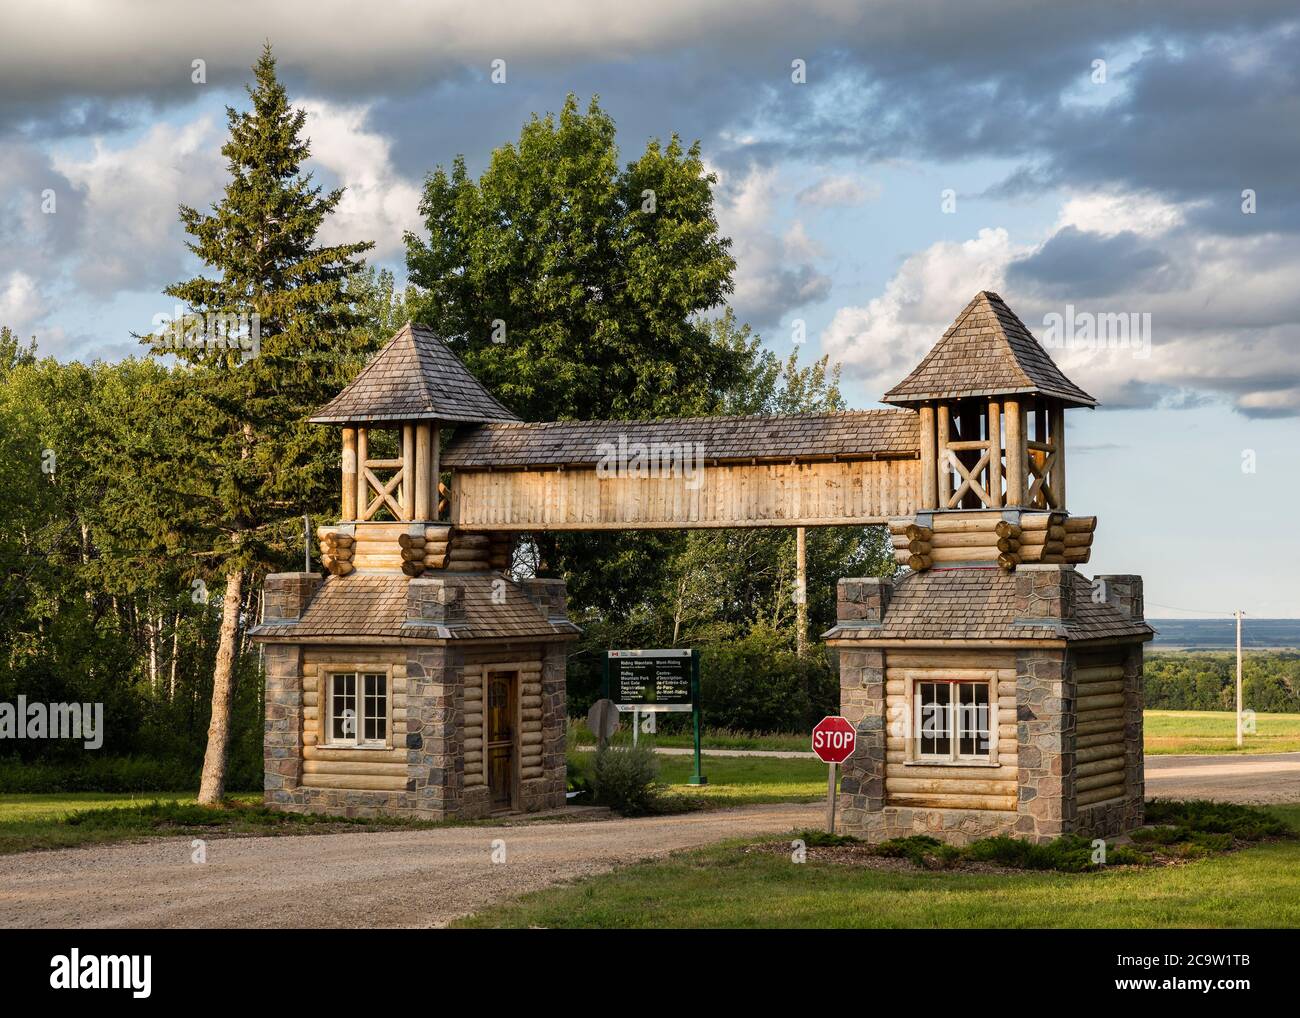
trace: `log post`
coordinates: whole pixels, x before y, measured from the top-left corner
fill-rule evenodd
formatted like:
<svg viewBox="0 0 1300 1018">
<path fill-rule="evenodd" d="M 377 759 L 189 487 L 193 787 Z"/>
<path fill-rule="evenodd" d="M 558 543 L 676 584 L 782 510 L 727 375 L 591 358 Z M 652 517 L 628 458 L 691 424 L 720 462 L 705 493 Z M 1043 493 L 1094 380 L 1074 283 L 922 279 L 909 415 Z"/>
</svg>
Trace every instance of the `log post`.
<svg viewBox="0 0 1300 1018">
<path fill-rule="evenodd" d="M 921 508 L 931 509 L 937 507 L 937 483 L 935 417 L 934 406 L 924 405 L 919 408 L 920 423 Z"/>
<path fill-rule="evenodd" d="M 988 482 L 987 488 L 990 498 L 990 505 L 994 508 L 1001 508 L 1003 504 L 1002 484 L 1003 480 L 1000 405 L 997 399 L 991 399 L 988 404 L 987 431 L 989 455 Z"/>
<path fill-rule="evenodd" d="M 937 407 L 936 438 L 936 452 L 938 472 L 938 508 L 947 510 L 952 494 L 952 470 L 949 460 L 948 442 L 950 435 L 950 411 L 948 405 L 942 403 Z"/>
<path fill-rule="evenodd" d="M 1066 499 L 1065 452 L 1065 413 L 1063 404 L 1055 403 L 1050 410 L 1050 432 L 1055 454 L 1054 466 L 1051 474 L 1050 485 L 1052 492 L 1056 499 L 1056 508 L 1065 509 L 1067 505 Z"/>
<path fill-rule="evenodd" d="M 358 426 L 356 434 L 357 462 L 357 480 L 356 487 L 357 509 L 355 519 L 360 521 L 368 518 L 367 509 L 369 501 L 369 488 L 366 476 L 366 462 L 368 458 L 368 441 L 367 428 Z"/>
<path fill-rule="evenodd" d="M 342 521 L 353 521 L 357 519 L 357 479 L 358 471 L 357 448 L 357 428 L 343 427 L 342 432 Z"/>
<path fill-rule="evenodd" d="M 417 478 L 415 443 L 416 426 L 410 423 L 402 425 L 402 448 L 403 474 L 400 503 L 404 520 L 425 519 L 415 513 L 415 491 L 418 483 Z"/>
<path fill-rule="evenodd" d="M 414 520 L 429 520 L 433 518 L 431 511 L 430 468 L 431 454 L 430 447 L 431 425 L 427 422 L 421 422 L 414 426 L 415 435 L 413 473 L 414 500 L 413 504 Z"/>
<path fill-rule="evenodd" d="M 430 518 L 437 519 L 439 514 L 440 458 L 440 425 L 434 421 L 428 425 L 430 437 L 430 499 Z"/>
<path fill-rule="evenodd" d="M 1014 399 L 1006 399 L 1004 407 L 1006 434 L 1007 504 L 1019 507 L 1025 503 L 1026 481 L 1026 452 L 1024 411 L 1019 401 Z"/>
</svg>

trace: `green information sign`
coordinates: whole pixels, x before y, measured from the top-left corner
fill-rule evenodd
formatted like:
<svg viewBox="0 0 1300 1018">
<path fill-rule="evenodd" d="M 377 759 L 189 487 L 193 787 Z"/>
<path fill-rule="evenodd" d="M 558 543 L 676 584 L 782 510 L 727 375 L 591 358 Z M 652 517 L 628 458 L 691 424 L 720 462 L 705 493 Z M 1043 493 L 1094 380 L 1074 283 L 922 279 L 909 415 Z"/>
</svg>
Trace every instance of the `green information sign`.
<svg viewBox="0 0 1300 1018">
<path fill-rule="evenodd" d="M 609 650 L 604 665 L 604 696 L 615 704 L 618 710 L 632 713 L 634 734 L 640 713 L 690 712 L 693 716 L 695 768 L 688 780 L 691 785 L 702 785 L 708 783 L 701 770 L 699 694 L 699 654 L 691 649 L 656 649 L 652 650 Z"/>
<path fill-rule="evenodd" d="M 665 649 L 661 650 L 609 650 L 609 696 L 622 711 L 655 712 L 690 712 L 694 705 L 691 650 Z"/>
</svg>

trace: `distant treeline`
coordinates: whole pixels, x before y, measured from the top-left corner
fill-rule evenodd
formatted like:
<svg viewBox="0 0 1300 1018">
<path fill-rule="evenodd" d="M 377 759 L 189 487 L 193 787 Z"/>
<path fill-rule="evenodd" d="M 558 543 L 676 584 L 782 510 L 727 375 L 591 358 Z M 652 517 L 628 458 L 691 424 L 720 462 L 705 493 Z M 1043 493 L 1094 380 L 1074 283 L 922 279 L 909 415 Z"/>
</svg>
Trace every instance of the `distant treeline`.
<svg viewBox="0 0 1300 1018">
<path fill-rule="evenodd" d="M 1235 653 L 1196 652 L 1192 653 L 1155 653 L 1147 657 L 1144 668 L 1147 709 L 1216 710 L 1233 710 L 1235 702 Z M 1243 664 L 1243 698 L 1245 707 L 1263 713 L 1300 713 L 1300 652 L 1265 652 L 1253 651 L 1246 655 Z"/>
</svg>

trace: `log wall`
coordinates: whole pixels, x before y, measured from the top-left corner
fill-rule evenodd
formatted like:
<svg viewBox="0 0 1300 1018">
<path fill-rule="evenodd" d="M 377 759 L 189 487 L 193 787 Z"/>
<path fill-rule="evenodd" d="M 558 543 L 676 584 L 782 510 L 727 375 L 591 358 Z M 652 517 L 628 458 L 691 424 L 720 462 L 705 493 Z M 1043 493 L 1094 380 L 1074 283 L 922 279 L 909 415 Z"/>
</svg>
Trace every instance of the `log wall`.
<svg viewBox="0 0 1300 1018">
<path fill-rule="evenodd" d="M 477 530 L 710 528 L 714 527 L 849 525 L 875 523 L 916 511 L 921 473 L 916 459 L 831 462 L 705 465 L 693 478 L 678 476 L 627 477 L 599 476 L 594 466 L 559 470 L 455 471 L 450 511 L 453 525 Z"/>
<path fill-rule="evenodd" d="M 889 806 L 1014 811 L 1017 806 L 1016 663 L 1014 651 L 992 651 L 888 650 L 885 655 L 886 700 L 888 727 L 885 775 L 886 802 Z M 928 679 L 989 681 L 993 687 L 991 701 L 997 704 L 996 716 L 990 720 L 997 730 L 992 757 L 997 766 L 908 763 L 908 744 L 912 721 L 910 690 L 915 681 Z"/>
<path fill-rule="evenodd" d="M 1074 787 L 1076 809 L 1125 797 L 1127 740 L 1125 736 L 1126 712 L 1124 651 L 1112 650 L 1105 653 L 1078 655 L 1073 671 L 1076 698 L 1075 775 Z"/>
<path fill-rule="evenodd" d="M 517 674 L 517 723 L 519 755 L 518 775 L 521 781 L 541 777 L 543 773 L 542 649 L 538 644 L 518 649 L 502 649 L 490 651 L 467 651 L 465 659 L 463 705 L 464 788 L 468 789 L 487 785 L 484 764 L 485 713 L 484 684 L 485 675 L 490 672 L 508 672 Z"/>
<path fill-rule="evenodd" d="M 407 705 L 406 651 L 403 647 L 390 650 L 363 650 L 341 648 L 306 648 L 303 654 L 303 692 L 302 725 L 303 763 L 301 784 L 308 788 L 321 788 L 390 791 L 406 790 L 408 777 L 407 752 L 405 748 Z M 387 671 L 390 676 L 390 749 L 360 749 L 328 746 L 326 736 L 327 693 L 326 676 L 330 671 Z"/>
</svg>

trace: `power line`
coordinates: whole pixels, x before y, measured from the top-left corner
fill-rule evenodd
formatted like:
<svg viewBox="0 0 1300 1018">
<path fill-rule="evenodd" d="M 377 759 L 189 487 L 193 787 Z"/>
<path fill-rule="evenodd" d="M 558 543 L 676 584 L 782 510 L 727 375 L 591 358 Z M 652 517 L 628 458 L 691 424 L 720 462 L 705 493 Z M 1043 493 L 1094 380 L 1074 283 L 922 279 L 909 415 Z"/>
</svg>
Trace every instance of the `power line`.
<svg viewBox="0 0 1300 1018">
<path fill-rule="evenodd" d="M 1220 615 L 1226 618 L 1230 618 L 1234 617 L 1234 613 L 1230 611 L 1194 609 L 1186 608 L 1147 601 L 1146 604 L 1150 606 L 1204 616 L 1211 615 Z"/>
</svg>

